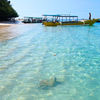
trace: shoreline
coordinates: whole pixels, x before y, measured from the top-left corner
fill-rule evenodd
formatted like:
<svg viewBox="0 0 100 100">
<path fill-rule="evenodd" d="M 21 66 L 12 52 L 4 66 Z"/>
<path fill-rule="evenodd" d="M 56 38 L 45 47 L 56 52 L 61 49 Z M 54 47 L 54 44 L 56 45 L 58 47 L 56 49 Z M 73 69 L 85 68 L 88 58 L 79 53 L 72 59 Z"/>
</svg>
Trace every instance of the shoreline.
<svg viewBox="0 0 100 100">
<path fill-rule="evenodd" d="M 12 24 L 0 23 L 0 26 L 10 26 L 15 24 Z"/>
<path fill-rule="evenodd" d="M 0 24 L 0 26 L 7 26 L 16 25 L 20 24 L 20 21 L 10 22 L 12 21 L 1 21 Z"/>
</svg>

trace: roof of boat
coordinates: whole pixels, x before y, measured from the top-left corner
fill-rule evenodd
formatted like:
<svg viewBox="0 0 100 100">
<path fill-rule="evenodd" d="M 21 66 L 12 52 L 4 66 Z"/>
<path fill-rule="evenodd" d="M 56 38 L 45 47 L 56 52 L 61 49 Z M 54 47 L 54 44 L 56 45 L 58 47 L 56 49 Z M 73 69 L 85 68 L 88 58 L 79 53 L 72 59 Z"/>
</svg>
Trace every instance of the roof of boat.
<svg viewBox="0 0 100 100">
<path fill-rule="evenodd" d="M 47 16 L 58 17 L 79 17 L 77 16 L 67 15 L 63 14 L 63 15 L 58 14 L 56 15 L 51 15 L 45 14 L 42 16 Z"/>
<path fill-rule="evenodd" d="M 30 17 L 26 16 L 28 17 L 25 16 L 24 18 L 34 18 L 38 19 L 39 18 L 43 18 L 41 17 Z"/>
</svg>

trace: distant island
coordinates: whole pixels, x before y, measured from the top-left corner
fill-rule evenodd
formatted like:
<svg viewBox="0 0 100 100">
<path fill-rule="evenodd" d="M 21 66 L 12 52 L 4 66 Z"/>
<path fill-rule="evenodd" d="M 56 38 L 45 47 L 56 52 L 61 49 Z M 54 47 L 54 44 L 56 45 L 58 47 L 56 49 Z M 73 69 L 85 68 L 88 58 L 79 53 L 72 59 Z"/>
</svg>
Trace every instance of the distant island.
<svg viewBox="0 0 100 100">
<path fill-rule="evenodd" d="M 17 13 L 15 9 L 14 11 L 14 9 L 11 5 L 9 0 L 0 0 L 0 21 L 8 21 L 12 19 L 13 18 L 14 18 L 18 17 L 18 13 Z"/>
</svg>

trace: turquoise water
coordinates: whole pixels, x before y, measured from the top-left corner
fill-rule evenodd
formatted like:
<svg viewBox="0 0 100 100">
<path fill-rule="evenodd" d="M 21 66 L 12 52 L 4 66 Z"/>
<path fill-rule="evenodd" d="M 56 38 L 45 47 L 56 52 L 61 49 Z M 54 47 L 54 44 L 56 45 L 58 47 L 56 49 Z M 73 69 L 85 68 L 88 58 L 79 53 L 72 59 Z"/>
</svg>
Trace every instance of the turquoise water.
<svg viewBox="0 0 100 100">
<path fill-rule="evenodd" d="M 4 38 L 5 35 L 3 35 L 3 39 L 1 39 L 0 46 L 0 100 L 100 100 L 100 24 L 96 24 L 93 26 L 65 26 L 49 27 L 45 27 L 40 24 L 31 24 L 29 25 L 19 25 L 8 27 L 5 28 L 0 30 L 1 35 L 2 34 L 6 34 L 8 33 L 8 37 Z M 56 78 L 55 84 L 54 84 L 50 86 L 45 86 L 45 88 L 41 88 L 41 82 L 45 80 L 52 81 L 53 78 Z"/>
</svg>

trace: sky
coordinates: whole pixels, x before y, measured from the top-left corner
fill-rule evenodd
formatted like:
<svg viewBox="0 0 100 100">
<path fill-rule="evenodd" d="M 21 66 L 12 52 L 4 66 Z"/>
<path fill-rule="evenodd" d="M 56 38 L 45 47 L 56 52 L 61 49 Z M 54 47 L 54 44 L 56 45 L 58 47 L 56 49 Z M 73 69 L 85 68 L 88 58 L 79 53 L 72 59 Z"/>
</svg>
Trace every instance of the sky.
<svg viewBox="0 0 100 100">
<path fill-rule="evenodd" d="M 28 16 L 39 17 L 43 15 L 44 14 L 65 14 L 78 15 L 80 19 L 81 18 L 88 18 L 89 14 L 90 11 L 92 15 L 92 18 L 100 18 L 100 0 L 10 0 L 11 2 L 11 4 L 16 11 L 18 12 L 20 18 L 21 17 Z"/>
</svg>

